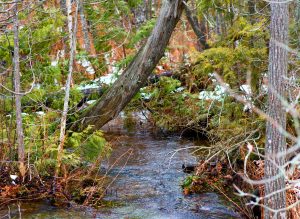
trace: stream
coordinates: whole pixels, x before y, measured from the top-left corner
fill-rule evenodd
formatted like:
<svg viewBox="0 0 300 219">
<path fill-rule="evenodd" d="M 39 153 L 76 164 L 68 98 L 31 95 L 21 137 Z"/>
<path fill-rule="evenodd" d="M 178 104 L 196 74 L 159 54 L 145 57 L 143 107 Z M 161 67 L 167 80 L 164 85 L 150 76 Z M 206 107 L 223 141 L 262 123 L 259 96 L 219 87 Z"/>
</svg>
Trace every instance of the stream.
<svg viewBox="0 0 300 219">
<path fill-rule="evenodd" d="M 51 206 L 46 201 L 42 201 L 30 203 L 12 204 L 7 209 L 0 211 L 0 218 L 18 218 L 78 218 L 137 219 L 191 219 L 195 218 L 206 219 L 231 218 L 241 218 L 218 194 L 214 193 L 207 193 L 185 196 L 183 194 L 180 184 L 187 174 L 182 171 L 182 164 L 195 164 L 197 161 L 188 148 L 194 146 L 193 141 L 183 140 L 178 137 L 174 136 L 165 137 L 155 133 L 148 125 L 145 116 L 140 113 L 135 114 L 134 116 L 126 119 L 123 113 L 118 118 L 110 122 L 103 128 L 106 138 L 112 142 L 113 152 L 109 159 L 102 163 L 100 171 L 101 174 L 106 174 L 113 181 L 107 187 L 106 195 L 104 199 L 113 203 L 119 203 L 118 205 L 102 208 L 98 210 L 87 208 L 73 208 L 63 209 Z"/>
</svg>

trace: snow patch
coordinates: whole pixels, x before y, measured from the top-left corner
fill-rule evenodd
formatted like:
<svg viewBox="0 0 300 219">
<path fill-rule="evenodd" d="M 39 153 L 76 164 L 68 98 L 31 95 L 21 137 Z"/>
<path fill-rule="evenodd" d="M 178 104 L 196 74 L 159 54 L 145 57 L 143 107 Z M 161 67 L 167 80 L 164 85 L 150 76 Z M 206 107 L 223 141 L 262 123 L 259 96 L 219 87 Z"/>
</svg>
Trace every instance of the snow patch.
<svg viewBox="0 0 300 219">
<path fill-rule="evenodd" d="M 262 84 L 261 89 L 262 94 L 263 93 L 267 93 L 268 90 L 268 86 L 264 84 Z"/>
<path fill-rule="evenodd" d="M 106 75 L 95 79 L 86 84 L 82 84 L 77 87 L 78 90 L 96 89 L 100 89 L 101 88 L 101 84 L 105 84 L 110 85 L 116 81 L 118 77 L 118 75 L 116 74 L 111 74 L 113 73 Z"/>
<path fill-rule="evenodd" d="M 226 90 L 228 89 L 220 85 L 216 85 L 214 91 L 201 91 L 199 94 L 198 99 L 203 100 L 215 100 L 220 101 L 224 99 L 224 98 L 227 94 Z M 229 84 L 225 84 L 225 86 L 229 88 Z"/>
<path fill-rule="evenodd" d="M 250 111 L 248 112 L 252 112 L 252 109 L 254 106 L 252 98 L 252 91 L 251 86 L 247 84 L 244 84 L 240 86 L 240 90 L 244 92 L 243 99 L 247 102 L 244 107 L 243 110 L 245 112 Z"/>
<path fill-rule="evenodd" d="M 244 84 L 240 86 L 240 89 L 245 92 L 246 95 L 251 96 L 252 95 L 252 91 L 251 86 L 247 84 Z"/>
<path fill-rule="evenodd" d="M 51 66 L 55 67 L 56 66 L 58 65 L 58 60 L 54 60 L 52 61 L 51 62 Z"/>
<path fill-rule="evenodd" d="M 210 79 L 213 83 L 216 83 L 218 81 L 215 79 L 216 73 L 209 73 L 208 75 Z"/>
<path fill-rule="evenodd" d="M 39 89 L 41 88 L 41 84 L 39 83 L 35 83 L 34 86 L 34 88 Z"/>
<path fill-rule="evenodd" d="M 152 95 L 151 93 L 146 93 L 142 92 L 141 95 L 142 99 L 148 101 L 151 99 Z"/>
<path fill-rule="evenodd" d="M 16 184 L 15 180 L 19 177 L 16 175 L 10 175 L 10 177 L 12 180 L 12 184 L 15 185 L 16 185 Z"/>
<path fill-rule="evenodd" d="M 96 102 L 96 100 L 90 100 L 86 102 L 89 106 L 90 105 Z"/>
<path fill-rule="evenodd" d="M 99 89 L 101 86 L 99 84 L 93 83 L 89 83 L 91 84 L 82 84 L 77 87 L 78 90 L 82 90 L 93 89 Z"/>
<path fill-rule="evenodd" d="M 35 113 L 39 116 L 43 117 L 45 114 L 46 113 L 42 111 L 38 111 Z"/>
<path fill-rule="evenodd" d="M 19 177 L 16 175 L 10 175 L 10 178 L 13 180 L 15 180 Z"/>
<path fill-rule="evenodd" d="M 78 64 L 85 68 L 86 72 L 91 75 L 95 74 L 95 71 L 90 61 L 85 58 L 82 59 L 77 61 Z"/>
<path fill-rule="evenodd" d="M 110 85 L 111 84 L 115 82 L 117 80 L 118 76 L 117 74 L 112 73 L 108 74 L 104 76 L 102 76 L 97 79 L 94 80 L 97 80 L 101 83 Z"/>
<path fill-rule="evenodd" d="M 183 87 L 179 87 L 174 91 L 177 92 L 181 92 L 185 90 L 185 87 L 181 86 Z"/>
<path fill-rule="evenodd" d="M 91 75 L 95 74 L 95 71 L 93 67 L 90 66 L 86 68 L 87 73 Z"/>
</svg>

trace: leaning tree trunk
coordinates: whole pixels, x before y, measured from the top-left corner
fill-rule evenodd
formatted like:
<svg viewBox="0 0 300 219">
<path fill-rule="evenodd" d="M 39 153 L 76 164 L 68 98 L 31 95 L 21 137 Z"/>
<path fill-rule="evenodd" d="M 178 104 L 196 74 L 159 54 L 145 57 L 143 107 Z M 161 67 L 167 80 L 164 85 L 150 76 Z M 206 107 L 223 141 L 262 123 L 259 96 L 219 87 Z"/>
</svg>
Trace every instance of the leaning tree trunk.
<svg viewBox="0 0 300 219">
<path fill-rule="evenodd" d="M 16 2 L 14 8 L 14 13 L 15 13 L 13 22 L 14 22 L 13 28 L 14 32 L 14 54 L 13 58 L 14 72 L 14 84 L 15 94 L 16 116 L 16 130 L 17 134 L 18 154 L 19 170 L 22 177 L 24 179 L 25 174 L 26 170 L 24 162 L 25 160 L 24 134 L 23 130 L 22 121 L 21 100 L 22 94 L 21 96 L 20 89 L 20 70 L 19 49 L 19 31 L 18 10 L 18 2 Z"/>
<path fill-rule="evenodd" d="M 183 7 L 182 0 L 165 0 L 160 11 L 160 14 L 151 35 L 144 46 L 139 51 L 133 60 L 124 72 L 112 86 L 93 107 L 81 115 L 81 119 L 70 128 L 74 130 L 81 130 L 85 128 L 89 125 L 94 125 L 95 130 L 96 129 L 100 128 L 109 121 L 116 117 L 119 113 L 129 102 L 132 98 L 146 82 L 148 77 L 151 73 L 163 55 L 172 33 L 182 13 Z"/>
<path fill-rule="evenodd" d="M 192 28 L 198 39 L 199 51 L 201 51 L 209 48 L 209 46 L 207 43 L 205 34 L 204 29 L 205 29 L 204 24 L 200 24 L 202 25 L 200 26 L 197 16 L 194 14 L 193 13 L 186 4 L 184 4 L 184 8 L 188 21 L 190 24 Z"/>
<path fill-rule="evenodd" d="M 286 128 L 286 112 L 282 102 L 282 98 L 286 98 L 286 87 L 284 82 L 287 75 L 288 57 L 288 52 L 286 47 L 288 44 L 288 28 L 289 16 L 288 3 L 285 3 L 280 0 L 274 0 L 271 4 L 270 44 L 269 53 L 269 65 L 268 88 L 268 115 L 273 121 L 268 120 L 266 125 L 265 168 L 265 179 L 270 181 L 265 183 L 265 194 L 266 196 L 264 204 L 269 208 L 274 210 L 283 209 L 286 207 L 286 192 L 284 191 L 285 185 L 284 170 L 282 169 L 285 162 L 285 156 L 278 157 L 279 154 L 285 154 L 286 148 L 286 139 L 283 133 L 276 127 L 276 123 L 284 129 Z M 265 209 L 264 215 L 265 219 L 274 218 L 286 218 L 286 211 L 284 210 L 275 214 L 271 210 Z"/>
</svg>

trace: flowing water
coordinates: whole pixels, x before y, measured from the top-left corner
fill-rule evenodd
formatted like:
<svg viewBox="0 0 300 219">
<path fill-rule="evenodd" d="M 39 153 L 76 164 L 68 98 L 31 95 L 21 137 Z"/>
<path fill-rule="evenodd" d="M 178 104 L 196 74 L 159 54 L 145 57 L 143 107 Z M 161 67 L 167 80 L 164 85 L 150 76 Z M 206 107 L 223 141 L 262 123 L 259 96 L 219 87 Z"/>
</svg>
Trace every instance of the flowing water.
<svg viewBox="0 0 300 219">
<path fill-rule="evenodd" d="M 201 218 L 205 219 L 226 218 L 240 218 L 216 193 L 206 193 L 187 196 L 183 196 L 180 184 L 186 175 L 181 168 L 183 163 L 189 164 L 198 162 L 189 149 L 194 146 L 193 141 L 182 140 L 177 137 L 165 137 L 157 136 L 152 130 L 148 128 L 144 117 L 136 113 L 135 118 L 139 118 L 138 121 L 130 120 L 119 117 L 104 127 L 107 138 L 112 142 L 113 148 L 113 152 L 110 158 L 101 165 L 101 174 L 107 174 L 109 178 L 114 181 L 107 188 L 105 200 L 118 204 L 114 206 L 102 208 L 98 211 L 88 208 L 74 208 L 64 209 L 52 207 L 45 201 L 34 203 L 22 203 L 19 207 L 15 204 L 10 207 L 10 215 L 19 218 L 19 211 L 22 218 L 98 218 L 117 219 L 121 218 L 128 219 L 145 219 L 149 218 L 156 219 L 186 219 Z M 8 213 L 8 209 L 5 211 L 0 212 L 0 216 Z"/>
</svg>

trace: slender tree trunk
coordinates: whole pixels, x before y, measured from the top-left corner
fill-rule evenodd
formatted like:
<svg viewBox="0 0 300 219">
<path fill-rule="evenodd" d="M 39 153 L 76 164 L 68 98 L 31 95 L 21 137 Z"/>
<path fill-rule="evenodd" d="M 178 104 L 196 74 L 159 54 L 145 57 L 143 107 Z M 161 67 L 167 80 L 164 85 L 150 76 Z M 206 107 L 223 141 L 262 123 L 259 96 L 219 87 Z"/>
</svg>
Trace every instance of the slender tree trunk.
<svg viewBox="0 0 300 219">
<path fill-rule="evenodd" d="M 148 4 L 148 0 L 144 0 L 143 8 L 143 12 L 146 19 L 147 20 L 149 20 L 149 15 L 148 11 L 149 9 Z"/>
<path fill-rule="evenodd" d="M 259 71 L 261 71 L 253 64 L 252 63 L 249 67 L 250 75 L 249 73 L 250 78 L 250 82 L 253 95 L 254 96 L 258 95 L 259 91 L 259 79 L 260 75 Z M 255 16 L 255 10 L 256 0 L 248 0 L 247 7 L 248 5 L 249 20 L 252 26 L 253 25 L 254 25 L 256 21 Z M 250 48 L 254 48 L 255 44 L 255 37 L 253 36 L 251 36 L 249 40 L 249 46 Z"/>
<path fill-rule="evenodd" d="M 286 128 L 286 112 L 282 103 L 281 98 L 286 98 L 286 87 L 284 82 L 287 75 L 288 57 L 288 52 L 285 46 L 288 45 L 288 26 L 289 18 L 288 3 L 283 3 L 282 0 L 274 0 L 271 4 L 270 44 L 269 53 L 269 65 L 268 88 L 268 116 L 284 129 Z M 267 121 L 266 128 L 266 140 L 265 153 L 266 157 L 265 162 L 265 180 L 269 179 L 273 177 L 277 177 L 270 181 L 265 183 L 265 195 L 268 195 L 275 192 L 276 193 L 265 199 L 265 205 L 270 208 L 276 210 L 281 209 L 286 207 L 286 192 L 282 191 L 285 187 L 284 171 L 280 171 L 279 167 L 282 167 L 285 162 L 285 156 L 279 157 L 275 156 L 280 153 L 284 153 L 286 150 L 286 138 L 274 125 L 271 121 Z M 278 218 L 286 218 L 286 211 L 282 211 L 277 214 L 273 213 L 266 208 L 264 215 L 265 219 Z"/>
<path fill-rule="evenodd" d="M 25 163 L 24 164 L 25 158 L 24 136 L 24 135 L 22 123 L 21 99 L 22 95 L 19 93 L 21 92 L 20 85 L 20 70 L 19 49 L 19 31 L 18 10 L 18 3 L 15 3 L 14 10 L 15 15 L 14 16 L 14 24 L 13 28 L 14 32 L 14 54 L 13 58 L 14 70 L 14 78 L 15 96 L 16 118 L 17 143 L 18 145 L 18 154 L 19 170 L 23 180 L 26 172 Z"/>
<path fill-rule="evenodd" d="M 296 10 L 295 19 L 298 36 L 297 48 L 299 51 L 300 47 L 300 32 L 299 34 L 300 30 L 300 0 L 297 0 L 296 5 Z"/>
<path fill-rule="evenodd" d="M 215 19 L 216 26 L 215 27 L 215 32 L 217 35 L 221 35 L 222 34 L 221 23 L 221 17 L 220 12 L 216 12 Z"/>
<path fill-rule="evenodd" d="M 83 2 L 82 1 L 84 0 L 79 0 L 78 4 L 80 17 L 82 27 L 82 31 L 84 36 L 83 35 L 84 39 L 84 46 L 87 53 L 90 54 L 91 52 L 91 46 L 88 29 L 88 26 L 84 12 Z"/>
<path fill-rule="evenodd" d="M 61 0 L 59 1 L 60 5 L 60 8 L 63 14 L 66 15 L 67 13 L 66 4 L 66 0 Z"/>
<path fill-rule="evenodd" d="M 64 142 L 65 138 L 66 122 L 69 105 L 70 87 L 72 78 L 73 66 L 74 59 L 76 47 L 77 18 L 78 10 L 78 2 L 76 2 L 76 14 L 74 18 L 74 27 L 73 29 L 73 24 L 72 7 L 71 0 L 66 0 L 67 10 L 68 27 L 69 33 L 70 56 L 69 61 L 69 69 L 66 83 L 65 88 L 65 94 L 63 110 L 61 120 L 60 134 L 58 150 L 57 159 L 58 164 L 57 167 L 56 172 L 56 176 L 57 176 L 61 166 L 63 153 Z"/>
<path fill-rule="evenodd" d="M 254 20 L 255 12 L 255 0 L 248 0 L 248 6 L 249 18 L 251 25 L 254 25 L 255 23 L 255 18 Z M 250 41 L 249 43 L 252 48 L 254 44 L 253 40 L 253 36 L 252 38 L 251 36 Z"/>
<path fill-rule="evenodd" d="M 148 0 L 148 19 L 151 19 L 152 17 L 152 0 Z"/>
<path fill-rule="evenodd" d="M 197 16 L 190 10 L 186 4 L 184 4 L 184 8 L 188 21 L 190 24 L 192 28 L 198 39 L 199 51 L 201 51 L 209 48 L 209 46 L 206 41 L 206 38 L 204 30 L 205 28 L 203 24 L 202 23 L 200 27 L 200 25 Z"/>
<path fill-rule="evenodd" d="M 148 39 L 146 43 L 139 51 L 133 60 L 124 72 L 106 93 L 97 101 L 95 105 L 81 115 L 81 119 L 70 128 L 73 129 L 81 130 L 93 124 L 95 129 L 100 128 L 109 121 L 117 116 L 119 113 L 146 82 L 148 77 L 151 73 L 163 55 L 172 33 L 182 13 L 183 8 L 183 4 L 181 0 L 172 0 L 174 1 L 164 0 L 157 22 L 150 37 Z"/>
</svg>

